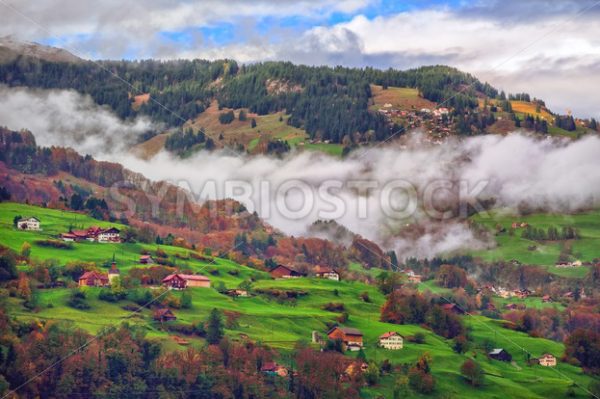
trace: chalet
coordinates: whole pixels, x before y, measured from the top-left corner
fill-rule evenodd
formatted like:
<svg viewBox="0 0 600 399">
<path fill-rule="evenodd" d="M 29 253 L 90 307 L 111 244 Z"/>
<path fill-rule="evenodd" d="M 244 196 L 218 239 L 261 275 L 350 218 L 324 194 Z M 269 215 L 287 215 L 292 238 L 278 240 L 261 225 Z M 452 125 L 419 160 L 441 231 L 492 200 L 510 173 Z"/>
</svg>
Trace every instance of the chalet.
<svg viewBox="0 0 600 399">
<path fill-rule="evenodd" d="M 303 274 L 283 265 L 278 265 L 278 266 L 271 270 L 270 273 L 272 277 L 276 279 L 283 278 L 297 278 L 302 277 L 305 275 Z"/>
<path fill-rule="evenodd" d="M 538 359 L 540 365 L 546 367 L 555 367 L 557 364 L 557 360 L 555 356 L 547 353 L 543 355 Z"/>
<path fill-rule="evenodd" d="M 139 261 L 140 264 L 153 264 L 154 262 L 153 257 L 152 259 L 151 255 L 145 254 L 140 256 Z"/>
<path fill-rule="evenodd" d="M 97 235 L 97 241 L 103 243 L 111 242 L 112 243 L 120 243 L 121 241 L 120 234 L 120 230 L 117 229 L 113 227 L 109 228 L 100 230 Z"/>
<path fill-rule="evenodd" d="M 35 217 L 30 217 L 26 218 L 20 218 L 17 222 L 17 228 L 20 230 L 25 230 L 36 231 L 40 230 L 40 220 Z"/>
<path fill-rule="evenodd" d="M 386 332 L 379 337 L 379 346 L 391 350 L 396 350 L 403 349 L 403 337 L 399 333 L 395 332 Z"/>
<path fill-rule="evenodd" d="M 340 281 L 340 276 L 338 272 L 334 269 L 322 266 L 317 266 L 316 270 L 315 271 L 315 276 L 320 278 L 324 278 L 336 281 Z"/>
<path fill-rule="evenodd" d="M 553 302 L 553 300 L 551 296 L 549 295 L 544 295 L 542 298 L 542 302 L 544 303 L 548 303 Z"/>
<path fill-rule="evenodd" d="M 363 334 L 359 330 L 354 328 L 342 327 L 337 326 L 329 330 L 327 334 L 329 339 L 334 340 L 341 340 L 346 350 L 354 351 L 358 350 L 363 347 Z"/>
<path fill-rule="evenodd" d="M 115 262 L 112 262 L 111 267 L 108 273 L 109 284 L 113 285 L 113 280 L 116 278 L 120 277 L 120 272 L 118 268 L 117 267 Z"/>
<path fill-rule="evenodd" d="M 500 348 L 496 349 L 491 350 L 488 355 L 491 359 L 502 361 L 509 362 L 512 360 L 512 356 L 505 350 Z"/>
<path fill-rule="evenodd" d="M 184 289 L 188 287 L 195 287 L 210 288 L 210 280 L 208 277 L 201 275 L 192 275 L 176 273 L 166 276 L 162 281 L 163 285 L 168 287 L 172 289 Z"/>
<path fill-rule="evenodd" d="M 109 285 L 110 281 L 107 275 L 103 273 L 95 271 L 88 271 L 79 277 L 78 283 L 80 287 L 84 286 L 101 287 Z"/>
<path fill-rule="evenodd" d="M 162 323 L 163 322 L 173 321 L 176 320 L 176 316 L 174 314 L 170 309 L 166 308 L 162 308 L 156 310 L 153 315 L 153 319 Z"/>
<path fill-rule="evenodd" d="M 449 303 L 441 305 L 442 309 L 447 312 L 452 313 L 459 315 L 461 315 L 465 313 L 465 311 L 460 307 L 453 303 Z"/>
<path fill-rule="evenodd" d="M 405 272 L 408 277 L 408 280 L 410 283 L 417 284 L 422 282 L 422 276 L 417 274 L 412 270 L 410 269 L 405 270 Z"/>
<path fill-rule="evenodd" d="M 92 226 L 85 230 L 73 230 L 66 233 L 62 233 L 60 236 L 63 241 L 80 241 L 87 240 L 87 241 L 107 243 L 107 242 L 116 243 L 121 243 L 120 231 L 113 227 L 106 229 L 101 228 L 97 226 Z"/>
</svg>

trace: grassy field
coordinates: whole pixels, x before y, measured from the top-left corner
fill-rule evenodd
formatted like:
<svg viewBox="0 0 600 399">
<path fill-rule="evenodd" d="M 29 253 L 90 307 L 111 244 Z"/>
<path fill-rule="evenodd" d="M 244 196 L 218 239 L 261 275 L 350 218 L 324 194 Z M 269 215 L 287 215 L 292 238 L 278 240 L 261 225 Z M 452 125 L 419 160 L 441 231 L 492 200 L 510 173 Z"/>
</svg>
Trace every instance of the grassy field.
<svg viewBox="0 0 600 399">
<path fill-rule="evenodd" d="M 432 109 L 436 107 L 436 103 L 430 101 L 420 96 L 418 90 L 413 88 L 394 87 L 390 87 L 384 90 L 380 85 L 371 85 L 371 89 L 373 96 L 374 105 L 370 109 L 376 110 L 382 108 L 384 104 L 389 103 L 395 108 L 402 110 L 409 110 L 427 108 Z"/>
<path fill-rule="evenodd" d="M 593 260 L 600 257 L 600 212 L 599 210 L 568 215 L 562 214 L 534 214 L 526 216 L 516 216 L 509 212 L 492 212 L 489 217 L 480 214 L 473 216 L 472 220 L 482 224 L 493 232 L 498 224 L 508 230 L 495 236 L 497 247 L 490 249 L 475 252 L 472 254 L 488 261 L 516 259 L 522 263 L 540 265 L 544 266 L 553 273 L 570 277 L 584 277 L 588 271 L 586 267 L 566 268 L 556 268 L 555 264 L 565 243 L 560 241 L 548 241 L 540 242 L 528 240 L 521 237 L 523 229 L 516 229 L 512 237 L 508 231 L 512 223 L 517 221 L 529 223 L 532 227 L 546 229 L 551 226 L 560 228 L 564 226 L 571 226 L 576 228 L 581 238 L 576 240 L 572 240 L 568 243 L 572 248 L 572 256 L 584 262 Z M 528 249 L 535 245 L 535 250 Z"/>
<path fill-rule="evenodd" d="M 586 387 L 590 380 L 574 366 L 562 364 L 555 370 L 525 364 L 522 347 L 536 357 L 548 351 L 560 357 L 564 350 L 562 343 L 536 338 L 501 327 L 497 321 L 480 316 L 464 317 L 474 339 L 473 348 L 464 355 L 453 352 L 451 342 L 418 325 L 394 325 L 379 321 L 379 313 L 385 298 L 376 287 L 353 281 L 335 281 L 312 278 L 272 280 L 268 275 L 224 259 L 214 258 L 213 262 L 201 262 L 191 259 L 181 265 L 210 276 L 213 284 L 221 281 L 228 287 L 233 287 L 251 275 L 258 279 L 253 284 L 253 289 L 301 290 L 308 294 L 293 301 L 278 301 L 262 295 L 234 299 L 218 292 L 213 288 L 198 288 L 188 289 L 192 296 L 192 308 L 174 310 L 179 322 L 190 323 L 205 320 L 213 307 L 239 316 L 237 323 L 226 328 L 226 334 L 233 340 L 252 339 L 279 349 L 283 355 L 279 362 L 286 363 L 287 356 L 298 341 L 310 342 L 312 330 L 325 335 L 328 323 L 334 322 L 340 314 L 324 310 L 323 305 L 332 302 L 343 303 L 349 319 L 345 326 L 359 328 L 364 334 L 366 358 L 379 362 L 388 359 L 394 364 L 413 363 L 423 352 L 429 352 L 433 359 L 432 371 L 438 382 L 434 397 L 468 397 L 497 398 L 507 395 L 516 398 L 562 397 L 574 379 Z M 110 303 L 98 300 L 99 288 L 87 288 L 90 310 L 76 310 L 67 305 L 69 289 L 39 289 L 40 312 L 34 314 L 26 310 L 19 299 L 9 298 L 9 309 L 12 316 L 22 320 L 49 319 L 69 322 L 94 334 L 103 327 L 127 322 L 142 326 L 149 336 L 161 339 L 166 350 L 180 348 L 168 333 L 152 320 L 150 309 L 134 316 L 122 307 L 129 302 Z M 13 203 L 1 203 L 0 208 L 0 243 L 18 250 L 23 242 L 52 236 L 73 224 L 80 228 L 95 225 L 108 225 L 82 215 Z M 33 245 L 32 257 L 40 259 L 56 259 L 61 265 L 71 260 L 104 262 L 115 253 L 122 273 L 135 265 L 141 249 L 155 249 L 155 245 L 76 243 L 73 250 L 51 250 Z M 425 334 L 425 344 L 416 344 L 405 341 L 405 349 L 391 352 L 376 346 L 378 335 L 388 331 L 396 331 L 406 337 L 419 332 Z M 484 387 L 477 389 L 469 387 L 460 376 L 459 367 L 468 357 L 475 357 L 484 367 L 487 377 Z M 12 227 L 12 218 L 17 214 L 38 216 L 45 231 L 37 233 L 16 231 Z M 486 341 L 493 342 L 493 346 L 503 347 L 513 354 L 515 362 L 511 364 L 488 360 L 481 348 Z M 381 384 L 364 390 L 363 398 L 391 397 L 396 375 L 383 377 Z M 443 293 L 431 280 L 421 285 L 420 289 Z M 161 246 L 163 250 L 171 254 L 187 252 L 180 248 Z M 187 338 L 194 345 L 204 345 L 201 338 Z M 360 296 L 368 292 L 369 302 L 363 301 Z M 360 265 L 352 264 L 351 270 L 360 270 Z M 379 270 L 369 270 L 364 273 L 377 274 Z M 421 397 L 410 392 L 407 397 Z M 182 292 L 173 292 L 176 297 Z M 579 397 L 584 397 L 580 390 Z"/>
</svg>

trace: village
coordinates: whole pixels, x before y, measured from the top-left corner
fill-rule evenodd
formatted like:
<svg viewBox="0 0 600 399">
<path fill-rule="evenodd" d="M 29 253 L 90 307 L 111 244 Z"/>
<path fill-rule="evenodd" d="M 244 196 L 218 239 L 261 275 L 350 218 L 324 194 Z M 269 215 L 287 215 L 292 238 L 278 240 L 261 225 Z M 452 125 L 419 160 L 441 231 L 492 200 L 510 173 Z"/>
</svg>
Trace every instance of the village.
<svg viewBox="0 0 600 399">
<path fill-rule="evenodd" d="M 311 343 L 322 350 L 329 348 L 337 348 L 342 352 L 361 353 L 369 346 L 387 351 L 401 351 L 414 342 L 415 338 L 406 336 L 397 331 L 390 330 L 381 334 L 372 343 L 365 340 L 363 332 L 359 328 L 345 326 L 341 323 L 337 323 L 326 331 L 307 331 Z M 141 285 L 154 290 L 165 289 L 175 292 L 190 290 L 215 289 L 209 276 L 184 270 L 176 266 L 172 272 L 164 276 L 158 282 L 141 275 Z M 309 273 L 299 271 L 291 265 L 278 264 L 267 272 L 273 280 L 291 281 L 295 279 L 313 278 L 327 280 L 337 283 L 343 281 L 343 273 L 334 268 L 319 264 Z M 91 226 L 85 229 L 72 229 L 59 235 L 60 239 L 65 242 L 81 242 L 123 244 L 119 228 Z M 84 271 L 78 278 L 77 285 L 81 288 L 108 288 L 119 285 L 123 275 L 117 266 L 117 262 L 113 260 L 108 271 L 92 270 Z M 488 284 L 477 287 L 477 295 L 487 294 L 504 299 L 516 298 L 522 300 L 535 295 L 534 291 L 525 288 L 513 289 Z M 177 310 L 167 306 L 153 306 L 152 320 L 165 328 L 178 320 Z M 235 288 L 219 287 L 219 292 L 234 299 L 249 298 L 258 294 L 249 286 Z M 260 371 L 268 375 L 284 377 L 293 372 L 285 365 L 272 361 L 262 365 Z M 154 255 L 146 251 L 139 254 L 136 268 L 150 268 L 161 265 L 160 250 Z M 16 220 L 16 229 L 28 231 L 42 231 L 42 222 L 36 217 L 29 217 Z M 424 282 L 424 276 L 409 268 L 398 271 L 408 285 L 417 287 Z M 489 359 L 502 362 L 512 362 L 513 356 L 507 348 L 491 348 L 487 354 Z M 536 364 L 543 367 L 555 367 L 559 361 L 554 354 L 544 353 L 541 357 L 528 359 L 529 364 Z M 463 308 L 453 303 L 448 303 L 441 306 L 444 312 L 462 316 L 470 315 Z M 368 362 L 361 362 L 358 369 L 350 364 L 344 375 L 349 376 L 356 372 L 365 372 L 368 367 Z M 186 346 L 190 344 L 189 339 L 172 334 L 173 341 L 179 345 Z M 508 311 L 525 308 L 523 304 L 508 303 L 503 306 Z M 549 295 L 543 295 L 540 300 L 544 303 L 550 303 L 555 300 Z M 567 291 L 563 298 L 571 298 L 576 294 Z M 515 223 L 514 228 L 525 228 L 527 224 Z M 582 288 L 579 297 L 585 297 L 585 292 Z M 488 309 L 495 310 L 494 305 L 490 302 Z"/>
</svg>

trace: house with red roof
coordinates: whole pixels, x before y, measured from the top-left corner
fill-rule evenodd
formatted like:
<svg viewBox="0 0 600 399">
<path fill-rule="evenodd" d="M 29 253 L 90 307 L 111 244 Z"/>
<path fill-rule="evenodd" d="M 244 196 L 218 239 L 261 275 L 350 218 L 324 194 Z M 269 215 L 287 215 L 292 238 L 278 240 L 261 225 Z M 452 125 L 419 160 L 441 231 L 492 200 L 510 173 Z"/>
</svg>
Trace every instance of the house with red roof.
<svg viewBox="0 0 600 399">
<path fill-rule="evenodd" d="M 345 327 L 336 326 L 329 330 L 327 334 L 329 339 L 334 340 L 338 340 L 342 341 L 345 350 L 356 351 L 363 347 L 363 335 L 361 331 L 355 328 Z"/>
<path fill-rule="evenodd" d="M 403 337 L 399 333 L 395 332 L 386 332 L 379 337 L 379 346 L 389 350 L 396 350 L 403 349 Z"/>
<path fill-rule="evenodd" d="M 153 319 L 160 322 L 166 322 L 176 320 L 176 316 L 174 314 L 170 309 L 166 308 L 162 308 L 156 310 L 153 315 Z"/>
<path fill-rule="evenodd" d="M 105 274 L 100 272 L 94 271 L 89 271 L 84 273 L 79 277 L 78 284 L 81 288 L 82 286 L 101 287 L 108 286 L 110 283 L 109 277 Z"/>
<path fill-rule="evenodd" d="M 172 289 L 184 289 L 190 287 L 195 287 L 210 288 L 210 280 L 208 277 L 201 275 L 192 275 L 186 274 L 177 273 L 166 276 L 162 281 L 163 285 L 168 287 Z"/>
<path fill-rule="evenodd" d="M 282 278 L 297 278 L 305 276 L 304 274 L 297 271 L 287 266 L 283 265 L 279 265 L 273 269 L 269 272 L 273 278 L 277 279 Z"/>
</svg>

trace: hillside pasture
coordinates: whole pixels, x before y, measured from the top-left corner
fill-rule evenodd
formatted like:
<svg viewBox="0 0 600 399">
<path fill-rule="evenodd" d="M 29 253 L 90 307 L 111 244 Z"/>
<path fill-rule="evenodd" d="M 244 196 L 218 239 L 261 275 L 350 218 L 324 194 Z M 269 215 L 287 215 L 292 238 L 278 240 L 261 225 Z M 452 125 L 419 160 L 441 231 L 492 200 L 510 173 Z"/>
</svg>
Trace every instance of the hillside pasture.
<svg viewBox="0 0 600 399">
<path fill-rule="evenodd" d="M 427 108 L 432 109 L 436 107 L 436 103 L 433 102 L 421 97 L 418 90 L 414 88 L 396 87 L 388 87 L 385 91 L 381 85 L 371 85 L 371 88 L 374 104 L 371 108 L 375 110 L 382 108 L 386 104 L 392 104 L 393 107 L 402 110 L 419 110 L 423 108 Z"/>
</svg>

